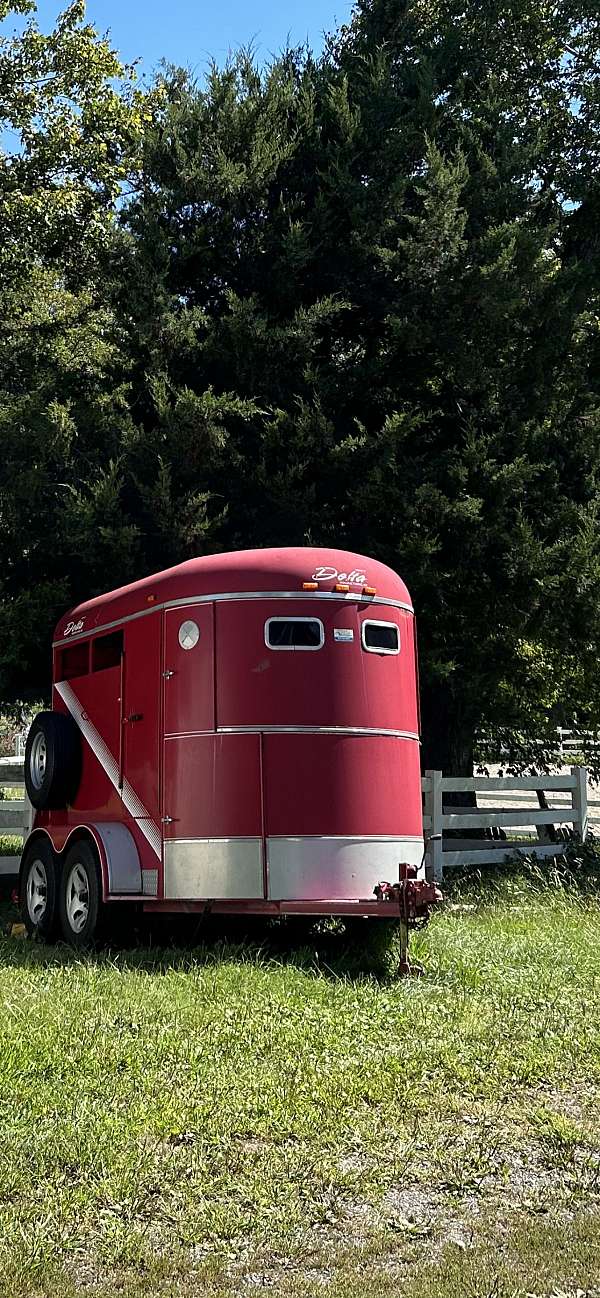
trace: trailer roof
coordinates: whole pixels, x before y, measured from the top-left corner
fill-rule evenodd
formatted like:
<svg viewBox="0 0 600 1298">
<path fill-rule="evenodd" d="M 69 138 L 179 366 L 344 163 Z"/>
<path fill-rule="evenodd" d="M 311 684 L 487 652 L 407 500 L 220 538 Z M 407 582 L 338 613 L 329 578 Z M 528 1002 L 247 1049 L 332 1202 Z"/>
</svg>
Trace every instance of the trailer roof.
<svg viewBox="0 0 600 1298">
<path fill-rule="evenodd" d="M 84 636 L 99 628 L 165 605 L 192 598 L 223 598 L 273 592 L 305 595 L 335 592 L 336 583 L 348 583 L 349 595 L 340 594 L 339 598 L 371 598 L 372 602 L 393 602 L 412 609 L 411 599 L 405 583 L 391 568 L 376 560 L 349 551 L 319 547 L 291 547 L 230 552 L 195 558 L 77 605 L 62 617 L 56 626 L 55 641 L 63 642 L 65 637 Z M 317 591 L 303 591 L 303 583 L 317 582 Z M 369 597 L 364 591 L 364 587 L 375 588 L 375 596 Z"/>
</svg>

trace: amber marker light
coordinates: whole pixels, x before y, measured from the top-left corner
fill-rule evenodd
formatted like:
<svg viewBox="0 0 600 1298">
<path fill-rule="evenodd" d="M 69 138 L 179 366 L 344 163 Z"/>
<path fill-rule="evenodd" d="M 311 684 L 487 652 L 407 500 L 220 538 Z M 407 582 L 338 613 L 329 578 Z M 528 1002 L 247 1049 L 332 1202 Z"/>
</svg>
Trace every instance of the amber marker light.
<svg viewBox="0 0 600 1298">
<path fill-rule="evenodd" d="M 302 586 L 303 590 L 318 590 L 318 582 L 304 582 Z"/>
<path fill-rule="evenodd" d="M 339 592 L 348 592 L 350 588 L 348 584 L 339 582 L 335 586 L 335 590 Z"/>
<path fill-rule="evenodd" d="M 363 595 L 374 596 L 376 593 L 376 588 L 372 586 L 363 586 Z"/>
</svg>

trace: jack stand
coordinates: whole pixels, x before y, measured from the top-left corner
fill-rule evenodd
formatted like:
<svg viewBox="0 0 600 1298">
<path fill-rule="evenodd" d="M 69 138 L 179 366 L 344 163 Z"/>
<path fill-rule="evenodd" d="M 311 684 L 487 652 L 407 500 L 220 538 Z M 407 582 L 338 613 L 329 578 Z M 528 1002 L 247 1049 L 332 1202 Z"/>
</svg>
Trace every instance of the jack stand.
<svg viewBox="0 0 600 1298">
<path fill-rule="evenodd" d="M 422 966 L 417 963 L 411 963 L 408 952 L 408 922 L 404 919 L 400 919 L 400 956 L 398 972 L 398 977 L 418 977 L 422 975 L 424 971 Z"/>
<path fill-rule="evenodd" d="M 400 956 L 398 976 L 418 976 L 424 972 L 419 964 L 411 965 L 408 953 L 408 937 L 409 927 L 427 919 L 433 907 L 441 903 L 442 895 L 439 889 L 433 882 L 416 878 L 417 871 L 414 865 L 399 863 L 399 883 L 380 882 L 373 891 L 378 901 L 397 904 L 400 911 Z"/>
<path fill-rule="evenodd" d="M 408 926 L 406 920 L 400 919 L 400 955 L 399 968 L 398 972 L 399 976 L 409 976 L 411 972 L 411 967 L 408 954 Z"/>
</svg>

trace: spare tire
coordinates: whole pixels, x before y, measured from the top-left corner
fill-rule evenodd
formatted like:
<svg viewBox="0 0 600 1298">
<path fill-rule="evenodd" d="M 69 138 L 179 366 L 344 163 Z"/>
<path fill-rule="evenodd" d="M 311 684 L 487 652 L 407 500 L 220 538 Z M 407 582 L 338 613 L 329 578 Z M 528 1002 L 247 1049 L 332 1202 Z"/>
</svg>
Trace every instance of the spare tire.
<svg viewBox="0 0 600 1298">
<path fill-rule="evenodd" d="M 79 785 L 81 773 L 81 738 L 77 725 L 69 715 L 46 710 L 35 717 L 28 734 L 25 751 L 24 774 L 26 788 L 29 799 L 36 809 L 62 809 L 73 801 Z"/>
</svg>

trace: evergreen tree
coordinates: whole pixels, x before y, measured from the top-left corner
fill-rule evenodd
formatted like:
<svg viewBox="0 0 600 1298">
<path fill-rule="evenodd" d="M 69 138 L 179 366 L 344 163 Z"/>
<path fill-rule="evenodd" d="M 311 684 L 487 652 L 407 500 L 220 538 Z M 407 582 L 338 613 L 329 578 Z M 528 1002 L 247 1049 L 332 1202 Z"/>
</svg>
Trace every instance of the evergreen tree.
<svg viewBox="0 0 600 1298">
<path fill-rule="evenodd" d="M 0 209 L 3 235 L 0 251 L 0 684 L 3 702 L 47 688 L 50 664 L 49 643 L 54 620 L 72 600 L 118 576 L 135 575 L 138 524 L 124 510 L 120 462 L 131 423 L 127 399 L 127 366 L 107 288 L 115 233 L 115 215 L 149 109 L 149 101 L 135 89 L 113 50 L 84 20 L 84 3 L 74 0 L 47 37 L 29 16 L 21 31 L 0 37 L 0 119 L 4 136 L 0 160 Z M 0 3 L 0 20 L 31 13 L 35 6 L 27 0 Z"/>
<path fill-rule="evenodd" d="M 600 712 L 596 665 L 600 635 L 598 339 L 598 104 L 596 84 L 600 21 L 591 3 L 483 4 L 468 0 L 363 0 L 318 61 L 305 51 L 287 51 L 261 74 L 245 53 L 198 85 L 178 70 L 161 77 L 150 100 L 114 87 L 115 57 L 72 6 L 49 39 L 26 34 L 0 48 L 0 104 L 24 144 L 2 162 L 0 193 L 12 232 L 0 270 L 5 342 L 0 339 L 0 414 L 5 455 L 0 486 L 0 653 L 5 695 L 25 680 L 38 683 L 52 617 L 71 600 L 207 549 L 273 544 L 330 543 L 374 554 L 400 570 L 412 591 L 419 616 L 426 764 L 467 772 L 479 731 L 502 735 L 518 760 L 560 720 L 597 728 Z"/>
<path fill-rule="evenodd" d="M 384 409 L 364 411 L 360 437 L 348 443 L 348 470 L 369 487 L 351 495 L 355 526 L 409 574 L 421 620 L 426 762 L 456 771 L 470 771 L 476 731 L 501 732 L 516 757 L 560 719 L 599 725 L 597 673 L 599 586 L 597 527 L 599 468 L 597 367 L 599 240 L 592 234 L 597 206 L 598 113 L 595 86 L 600 27 L 596 6 L 376 3 L 358 4 L 353 22 L 336 43 L 333 59 L 361 128 L 358 151 L 364 187 L 374 189 L 381 220 L 361 250 L 379 277 L 380 318 L 368 381 L 383 397 Z M 354 228 L 366 228 L 367 196 L 353 219 Z"/>
<path fill-rule="evenodd" d="M 598 19 L 566 5 L 491 6 L 364 1 L 320 62 L 290 51 L 261 76 L 244 55 L 200 90 L 180 75 L 171 79 L 163 118 L 147 136 L 141 192 L 128 216 L 135 252 L 128 300 L 143 304 L 134 314 L 143 445 L 160 444 L 177 478 L 178 508 L 198 486 L 221 545 L 328 542 L 376 554 L 404 573 L 419 613 L 427 765 L 469 771 L 477 731 L 502 733 L 517 757 L 561 718 L 592 726 L 600 720 L 595 668 L 598 645 L 598 274 L 596 157 Z M 220 437 L 206 440 L 204 401 L 224 403 Z M 167 519 L 169 536 L 177 536 L 176 511 Z"/>
</svg>

